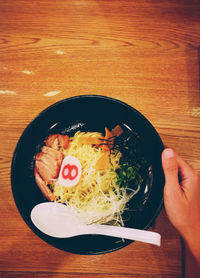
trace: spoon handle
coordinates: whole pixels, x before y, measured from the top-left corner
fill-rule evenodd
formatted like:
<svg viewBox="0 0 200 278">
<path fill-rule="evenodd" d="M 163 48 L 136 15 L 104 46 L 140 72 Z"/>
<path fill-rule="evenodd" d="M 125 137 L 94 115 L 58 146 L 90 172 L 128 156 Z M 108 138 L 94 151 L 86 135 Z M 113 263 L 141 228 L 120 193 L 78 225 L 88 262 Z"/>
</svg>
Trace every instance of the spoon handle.
<svg viewBox="0 0 200 278">
<path fill-rule="evenodd" d="M 90 227 L 92 233 L 95 234 L 104 235 L 121 238 L 143 242 L 153 244 L 159 246 L 160 246 L 161 242 L 161 236 L 159 233 L 143 230 L 136 229 L 123 227 L 113 226 L 103 225 L 93 224 L 95 225 L 88 226 L 88 228 Z"/>
</svg>

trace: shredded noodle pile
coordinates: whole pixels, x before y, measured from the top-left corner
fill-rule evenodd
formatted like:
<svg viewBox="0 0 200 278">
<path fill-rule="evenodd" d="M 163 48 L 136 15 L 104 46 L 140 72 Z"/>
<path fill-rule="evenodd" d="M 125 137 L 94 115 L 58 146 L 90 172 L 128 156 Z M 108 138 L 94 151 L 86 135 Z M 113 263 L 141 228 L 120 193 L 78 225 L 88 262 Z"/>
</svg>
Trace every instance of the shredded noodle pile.
<svg viewBox="0 0 200 278">
<path fill-rule="evenodd" d="M 97 223 L 101 224 L 110 223 L 117 225 L 124 225 L 121 216 L 125 209 L 128 201 L 136 194 L 138 190 L 133 190 L 125 188 L 121 188 L 116 184 L 117 176 L 116 170 L 120 167 L 120 159 L 122 155 L 118 150 L 110 152 L 110 160 L 107 169 L 103 170 L 96 170 L 95 166 L 97 162 L 102 155 L 103 151 L 101 147 L 97 147 L 89 144 L 79 144 L 79 138 L 81 137 L 88 136 L 101 138 L 102 134 L 95 132 L 82 132 L 78 131 L 71 139 L 70 145 L 66 150 L 62 150 L 64 156 L 74 156 L 79 160 L 82 166 L 82 173 L 78 184 L 73 187 L 68 187 L 60 186 L 57 179 L 53 184 L 52 187 L 57 202 L 64 203 L 71 208 L 74 214 L 86 224 Z"/>
</svg>

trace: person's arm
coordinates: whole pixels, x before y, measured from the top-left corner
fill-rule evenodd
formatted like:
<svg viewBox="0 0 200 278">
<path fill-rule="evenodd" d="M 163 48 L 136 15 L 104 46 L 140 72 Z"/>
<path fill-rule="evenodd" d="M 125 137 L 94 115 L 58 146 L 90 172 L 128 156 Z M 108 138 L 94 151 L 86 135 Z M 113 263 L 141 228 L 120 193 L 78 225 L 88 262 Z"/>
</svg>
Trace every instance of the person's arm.
<svg viewBox="0 0 200 278">
<path fill-rule="evenodd" d="M 165 176 L 164 201 L 166 212 L 171 222 L 179 232 L 182 236 L 185 247 L 185 277 L 189 278 L 193 278 L 200 277 L 200 177 L 197 171 L 191 168 L 182 158 L 175 154 L 173 150 L 169 149 L 165 149 L 162 154 L 162 163 Z"/>
</svg>

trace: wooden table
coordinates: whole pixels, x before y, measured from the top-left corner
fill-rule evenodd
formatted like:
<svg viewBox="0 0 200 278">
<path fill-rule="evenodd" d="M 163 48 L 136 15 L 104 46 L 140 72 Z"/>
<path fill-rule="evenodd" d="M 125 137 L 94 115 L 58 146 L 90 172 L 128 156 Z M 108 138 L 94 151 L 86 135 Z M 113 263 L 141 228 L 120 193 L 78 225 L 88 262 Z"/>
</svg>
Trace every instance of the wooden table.
<svg viewBox="0 0 200 278">
<path fill-rule="evenodd" d="M 114 1 L 88 0 L 61 1 L 41 0 L 35 1 L 17 0 L 1 0 L 0 5 L 0 94 L 1 101 L 0 117 L 0 147 L 1 151 L 0 162 L 1 171 L 0 199 L 0 277 L 68 277 L 72 278 L 83 277 L 181 277 L 182 268 L 181 259 L 181 249 L 179 235 L 169 222 L 163 208 L 153 229 L 162 234 L 162 247 L 158 247 L 136 242 L 123 249 L 109 254 L 94 256 L 75 255 L 55 249 L 38 238 L 25 224 L 18 212 L 12 196 L 10 182 L 10 168 L 12 156 L 17 142 L 26 125 L 41 111 L 55 102 L 72 96 L 84 94 L 97 94 L 114 97 L 123 101 L 134 107 L 147 117 L 157 130 L 166 146 L 170 146 L 194 167 L 200 171 L 200 85 L 199 76 L 200 54 L 200 0 L 172 0 L 154 1 L 118 0 Z"/>
</svg>

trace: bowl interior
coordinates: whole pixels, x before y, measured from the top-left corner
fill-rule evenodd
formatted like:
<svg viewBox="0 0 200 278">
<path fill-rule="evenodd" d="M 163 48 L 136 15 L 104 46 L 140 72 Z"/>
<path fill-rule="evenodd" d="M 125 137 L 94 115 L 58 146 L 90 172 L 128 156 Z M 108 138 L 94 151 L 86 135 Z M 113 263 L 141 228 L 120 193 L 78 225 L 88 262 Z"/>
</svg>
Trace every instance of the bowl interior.
<svg viewBox="0 0 200 278">
<path fill-rule="evenodd" d="M 11 180 L 13 195 L 18 209 L 24 220 L 31 229 L 43 240 L 59 249 L 79 254 L 99 254 L 113 251 L 123 247 L 131 243 L 133 241 L 119 239 L 105 236 L 90 235 L 86 236 L 80 236 L 68 239 L 59 239 L 48 236 L 39 231 L 33 224 L 30 218 L 30 213 L 33 207 L 37 204 L 46 201 L 35 182 L 33 169 L 34 169 L 34 155 L 39 152 L 45 138 L 50 134 L 59 133 L 73 136 L 77 130 L 86 131 L 96 131 L 104 133 L 105 126 L 110 130 L 120 123 L 126 134 L 132 133 L 138 141 L 144 156 L 151 164 L 145 177 L 139 193 L 133 198 L 129 204 L 130 211 L 125 216 L 125 226 L 130 227 L 144 229 L 148 229 L 152 224 L 159 212 L 162 205 L 164 178 L 161 163 L 161 153 L 163 149 L 163 145 L 161 140 L 156 131 L 146 118 L 142 116 L 139 112 L 126 104 L 120 101 L 110 98 L 99 96 L 91 95 L 89 96 L 79 96 L 64 100 L 51 106 L 38 115 L 27 127 L 21 137 L 18 143 L 13 157 L 11 173 Z"/>
</svg>

